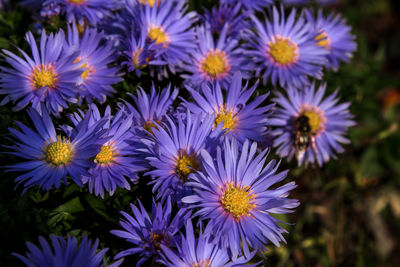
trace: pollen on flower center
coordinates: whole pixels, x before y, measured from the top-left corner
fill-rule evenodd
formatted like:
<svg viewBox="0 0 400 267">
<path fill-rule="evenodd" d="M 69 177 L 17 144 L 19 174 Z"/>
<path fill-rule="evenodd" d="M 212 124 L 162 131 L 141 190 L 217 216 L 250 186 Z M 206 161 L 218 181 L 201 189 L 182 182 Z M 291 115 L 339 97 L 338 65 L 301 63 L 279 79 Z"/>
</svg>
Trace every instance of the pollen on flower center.
<svg viewBox="0 0 400 267">
<path fill-rule="evenodd" d="M 329 48 L 331 43 L 331 41 L 329 37 L 326 32 L 322 31 L 320 31 L 322 32 L 315 37 L 315 41 L 317 41 L 317 45 L 322 47 Z"/>
<path fill-rule="evenodd" d="M 72 149 L 70 143 L 66 141 L 60 137 L 57 137 L 57 141 L 53 142 L 49 144 L 44 148 L 46 161 L 56 166 L 66 164 L 70 162 L 72 157 Z"/>
<path fill-rule="evenodd" d="M 155 121 L 151 120 L 147 121 L 144 125 L 144 128 L 145 130 L 153 135 L 153 128 L 156 129 L 158 129 L 157 125 L 156 124 L 156 123 L 159 124 L 161 123 L 161 120 L 160 119 Z"/>
<path fill-rule="evenodd" d="M 153 42 L 155 39 L 155 43 L 158 44 L 164 44 L 164 46 L 166 46 L 168 41 L 168 34 L 161 28 L 163 27 L 151 26 L 148 32 L 148 36 Z"/>
<path fill-rule="evenodd" d="M 191 267 L 209 267 L 211 262 L 211 260 L 202 260 L 198 262 L 192 264 Z"/>
<path fill-rule="evenodd" d="M 81 78 L 84 80 L 86 80 L 89 76 L 91 73 L 95 72 L 95 71 L 94 67 L 88 64 L 88 62 L 83 63 L 78 69 L 84 69 L 84 70 L 81 75 Z M 80 57 L 77 57 L 74 62 L 75 63 L 77 63 L 82 60 Z"/>
<path fill-rule="evenodd" d="M 269 46 L 268 51 L 269 54 L 275 62 L 276 62 L 283 65 L 287 65 L 293 63 L 297 61 L 299 57 L 299 50 L 297 45 L 288 38 L 277 36 L 274 41 L 269 42 Z"/>
<path fill-rule="evenodd" d="M 213 78 L 220 76 L 226 75 L 229 71 L 231 67 L 230 66 L 227 59 L 226 53 L 223 51 L 211 49 L 207 54 L 202 60 L 200 63 L 201 69 L 206 73 Z"/>
<path fill-rule="evenodd" d="M 44 87 L 47 86 L 50 88 L 54 88 L 57 81 L 57 75 L 54 70 L 54 68 L 50 65 L 46 65 L 46 66 L 42 64 L 43 65 L 37 66 L 33 69 L 32 80 L 32 85 L 35 89 L 39 89 Z"/>
<path fill-rule="evenodd" d="M 222 129 L 227 129 L 226 132 L 228 132 L 232 130 L 236 127 L 238 119 L 234 116 L 236 115 L 233 111 L 229 111 L 224 108 L 221 108 L 216 115 L 215 121 L 214 124 L 215 127 L 219 125 L 222 121 L 223 125 Z"/>
<path fill-rule="evenodd" d="M 221 199 L 221 203 L 224 209 L 232 215 L 237 221 L 244 216 L 250 216 L 250 211 L 255 208 L 256 204 L 252 203 L 255 197 L 256 196 L 249 191 L 249 186 L 242 187 L 238 186 L 234 186 L 232 182 L 227 184 L 225 188 L 224 193 Z"/>
<path fill-rule="evenodd" d="M 77 4 L 81 4 L 87 1 L 88 0 L 69 0 L 70 3 Z"/>
<path fill-rule="evenodd" d="M 302 112 L 300 112 L 300 114 L 305 116 L 308 118 L 311 131 L 312 134 L 316 134 L 324 129 L 325 124 L 326 122 L 326 118 L 324 115 L 323 111 L 316 108 L 314 108 L 306 106 L 302 108 Z"/>
<path fill-rule="evenodd" d="M 113 159 L 115 155 L 115 153 L 112 148 L 111 145 L 103 145 L 101 148 L 100 152 L 97 154 L 94 161 L 99 164 L 109 164 Z"/>
<path fill-rule="evenodd" d="M 139 1 L 141 4 L 146 5 L 146 4 L 150 6 L 150 8 L 151 6 L 152 8 L 157 1 L 157 6 L 159 6 L 161 1 L 162 0 L 156 0 L 158 1 L 154 0 L 139 0 Z"/>
<path fill-rule="evenodd" d="M 165 234 L 163 233 L 158 234 L 156 233 L 152 233 L 150 237 L 150 243 L 153 245 L 156 250 L 160 250 L 161 248 L 161 243 L 164 239 L 165 238 Z"/>
<path fill-rule="evenodd" d="M 181 151 L 177 157 L 176 158 L 176 162 L 175 171 L 180 177 L 182 181 L 186 181 L 189 174 L 195 172 L 195 170 L 198 170 L 200 165 L 197 159 L 195 154 L 191 154 L 189 155 L 185 152 Z"/>
</svg>

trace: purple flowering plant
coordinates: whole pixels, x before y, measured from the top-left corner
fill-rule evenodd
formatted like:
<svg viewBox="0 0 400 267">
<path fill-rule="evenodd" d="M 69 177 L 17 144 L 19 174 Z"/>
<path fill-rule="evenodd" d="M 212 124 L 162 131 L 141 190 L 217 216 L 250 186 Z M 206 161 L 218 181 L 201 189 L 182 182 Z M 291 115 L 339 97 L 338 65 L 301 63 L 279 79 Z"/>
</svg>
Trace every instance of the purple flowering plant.
<svg viewBox="0 0 400 267">
<path fill-rule="evenodd" d="M 334 81 L 341 69 L 351 64 L 358 45 L 351 26 L 340 12 L 325 8 L 336 4 L 326 1 L 276 1 L 269 0 L 204 2 L 181 0 L 29 0 L 13 2 L 0 0 L 0 12 L 22 12 L 29 17 L 30 25 L 13 45 L 4 45 L 0 38 L 0 108 L 10 119 L 2 121 L 2 169 L 5 188 L 26 213 L 26 229 L 19 214 L 10 208 L 9 215 L 15 217 L 22 232 L 16 234 L 6 260 L 11 265 L 15 262 L 29 266 L 186 266 L 194 267 L 225 266 L 264 266 L 287 262 L 304 265 L 301 249 L 323 242 L 299 234 L 306 226 L 298 213 L 309 207 L 305 189 L 304 176 L 322 173 L 341 163 L 346 151 L 352 149 L 352 127 L 358 124 L 346 86 Z M 311 213 L 329 213 L 313 202 Z M 386 132 L 377 137 L 377 142 L 385 137 Z"/>
</svg>

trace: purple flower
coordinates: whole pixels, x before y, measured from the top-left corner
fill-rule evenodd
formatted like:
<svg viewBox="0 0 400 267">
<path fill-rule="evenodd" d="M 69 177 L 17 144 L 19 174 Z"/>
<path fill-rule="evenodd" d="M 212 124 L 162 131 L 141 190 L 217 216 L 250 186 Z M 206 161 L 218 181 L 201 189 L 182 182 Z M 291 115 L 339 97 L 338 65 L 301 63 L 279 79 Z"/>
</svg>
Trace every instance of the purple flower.
<svg viewBox="0 0 400 267">
<path fill-rule="evenodd" d="M 83 70 L 83 71 L 77 84 L 79 87 L 81 96 L 86 98 L 88 102 L 92 102 L 91 98 L 95 98 L 102 103 L 105 102 L 107 96 L 111 96 L 115 91 L 111 85 L 121 81 L 121 73 L 118 73 L 119 69 L 120 68 L 108 66 L 116 59 L 115 55 L 115 51 L 112 47 L 112 43 L 108 42 L 104 45 L 100 43 L 105 41 L 105 36 L 103 33 L 99 33 L 96 29 L 86 28 L 80 38 L 76 25 L 72 23 L 72 27 L 68 27 L 68 34 L 67 38 L 66 49 L 74 52 L 77 51 L 78 55 L 74 61 L 79 64 L 79 69 Z"/>
<path fill-rule="evenodd" d="M 217 243 L 221 249 L 228 249 L 234 260 L 243 250 L 246 258 L 250 255 L 250 248 L 257 250 L 265 251 L 265 245 L 270 241 L 278 247 L 280 242 L 285 241 L 282 235 L 286 231 L 277 224 L 279 221 L 270 215 L 270 213 L 288 213 L 300 203 L 296 200 L 287 198 L 290 190 L 296 187 L 295 183 L 291 182 L 274 189 L 269 188 L 274 184 L 280 182 L 286 177 L 287 171 L 277 173 L 277 165 L 274 159 L 265 166 L 268 150 L 264 150 L 257 155 L 257 143 L 251 143 L 246 140 L 243 145 L 239 147 L 236 139 L 230 140 L 226 139 L 222 147 L 217 147 L 217 155 L 215 161 L 206 150 L 201 150 L 201 159 L 203 170 L 190 175 L 190 181 L 187 185 L 194 188 L 194 194 L 183 198 L 182 202 L 188 204 L 190 208 L 199 208 L 194 215 L 203 220 L 208 220 L 204 235 L 212 235 L 213 243 Z"/>
<path fill-rule="evenodd" d="M 207 266 L 229 267 L 238 266 L 255 266 L 258 264 L 246 265 L 256 253 L 255 250 L 248 258 L 242 257 L 238 258 L 235 262 L 231 262 L 227 252 L 223 249 L 219 248 L 217 244 L 213 243 L 210 235 L 207 236 L 203 234 L 202 226 L 198 238 L 195 237 L 192 223 L 190 219 L 186 223 L 186 238 L 181 234 L 181 240 L 177 247 L 177 253 L 168 247 L 161 245 L 163 253 L 163 263 L 168 267 Z"/>
<path fill-rule="evenodd" d="M 83 266 L 88 267 L 96 267 L 103 266 L 102 261 L 108 248 L 103 249 L 97 252 L 99 242 L 98 238 L 94 243 L 85 235 L 79 244 L 76 238 L 68 235 L 67 240 L 60 236 L 52 235 L 50 236 L 51 242 L 51 246 L 43 237 L 39 236 L 40 248 L 29 242 L 26 243 L 29 250 L 25 256 L 15 253 L 12 254 L 17 257 L 28 266 L 53 267 L 55 266 L 60 267 L 79 267 Z M 116 267 L 120 265 L 123 260 L 121 260 L 107 266 L 112 267 Z"/>
<path fill-rule="evenodd" d="M 219 37 L 215 43 L 211 32 L 209 29 L 202 27 L 198 27 L 196 33 L 197 33 L 198 45 L 197 49 L 191 53 L 190 60 L 183 65 L 183 70 L 192 73 L 181 75 L 187 79 L 188 83 L 197 86 L 201 85 L 202 83 L 215 81 L 215 82 L 220 83 L 225 87 L 230 83 L 234 75 L 237 71 L 241 71 L 246 79 L 249 77 L 248 72 L 253 68 L 246 62 L 246 59 L 243 55 L 243 50 L 238 47 L 238 40 L 226 37 L 229 25 L 225 24 Z"/>
<path fill-rule="evenodd" d="M 27 112 L 36 128 L 36 132 L 21 123 L 16 122 L 21 131 L 9 128 L 11 135 L 15 140 L 13 146 L 5 146 L 15 151 L 13 152 L 7 152 L 22 158 L 26 161 L 5 167 L 10 171 L 21 171 L 25 173 L 16 178 L 16 182 L 23 183 L 26 189 L 36 185 L 48 191 L 53 186 L 59 188 L 62 180 L 67 185 L 66 179 L 67 175 L 71 177 L 75 183 L 82 187 L 81 175 L 84 175 L 91 164 L 89 158 L 96 156 L 101 147 L 100 143 L 104 140 L 100 138 L 102 134 L 101 129 L 105 121 L 101 120 L 89 127 L 90 110 L 76 126 L 73 136 L 68 136 L 56 133 L 53 123 L 45 108 L 42 112 L 42 117 L 35 109 L 31 109 Z"/>
<path fill-rule="evenodd" d="M 158 191 L 157 198 L 166 199 L 169 195 L 173 196 L 173 200 L 179 202 L 181 197 L 187 194 L 191 190 L 186 185 L 189 174 L 199 170 L 200 164 L 199 153 L 202 148 L 211 149 L 216 143 L 221 132 L 221 126 L 212 133 L 212 129 L 214 122 L 214 118 L 212 115 L 208 116 L 192 115 L 188 111 L 185 117 L 179 115 L 176 123 L 171 117 L 166 116 L 167 122 L 160 124 L 153 128 L 154 141 L 153 146 L 149 148 L 152 154 L 147 160 L 154 169 L 145 174 L 150 175 L 154 181 L 153 192 Z"/>
<path fill-rule="evenodd" d="M 249 39 L 251 38 L 249 54 L 258 65 L 256 72 L 256 76 L 262 75 L 265 84 L 269 78 L 274 86 L 278 83 L 283 87 L 290 85 L 299 87 L 309 84 L 308 76 L 320 79 L 322 78 L 322 67 L 326 61 L 327 50 L 317 45 L 316 37 L 317 33 L 312 30 L 312 25 L 308 23 L 302 17 L 296 20 L 296 9 L 292 10 L 288 18 L 286 20 L 282 6 L 281 15 L 275 6 L 272 11 L 272 20 L 266 20 L 264 24 L 258 20 L 255 16 L 251 16 L 256 28 L 257 34 L 250 33 Z"/>
<path fill-rule="evenodd" d="M 214 127 L 221 124 L 226 136 L 230 138 L 236 138 L 241 144 L 246 139 L 257 141 L 263 141 L 266 130 L 266 128 L 272 105 L 260 106 L 267 97 L 269 93 L 258 96 L 252 101 L 248 101 L 257 87 L 258 83 L 247 89 L 248 83 L 242 88 L 242 79 L 240 73 L 236 73 L 231 84 L 227 89 L 226 97 L 223 97 L 223 93 L 219 84 L 213 85 L 203 85 L 201 92 L 188 88 L 195 103 L 185 102 L 185 104 L 191 112 L 200 115 L 209 114 L 215 116 Z"/>
<path fill-rule="evenodd" d="M 228 4 L 233 5 L 239 2 L 243 7 L 251 11 L 257 10 L 261 10 L 266 7 L 273 4 L 273 0 L 250 0 L 252 1 L 246 0 L 220 0 L 220 3 L 223 4 Z"/>
<path fill-rule="evenodd" d="M 306 10 L 305 15 L 307 20 L 312 23 L 314 30 L 318 32 L 318 35 L 314 38 L 318 41 L 317 45 L 325 48 L 330 52 L 327 56 L 328 61 L 326 63 L 326 67 L 335 71 L 337 71 L 339 66 L 340 61 L 349 62 L 358 46 L 354 41 L 355 37 L 351 33 L 351 27 L 347 25 L 345 19 L 342 18 L 340 14 L 335 15 L 331 14 L 327 16 L 324 16 L 322 10 L 319 10 L 316 19 L 311 10 Z"/>
<path fill-rule="evenodd" d="M 77 56 L 76 54 L 66 54 L 63 50 L 63 45 L 65 41 L 64 31 L 61 31 L 56 34 L 46 35 L 45 31 L 42 31 L 39 50 L 32 34 L 28 32 L 25 37 L 31 48 L 33 59 L 20 49 L 18 49 L 23 56 L 22 58 L 7 50 L 2 51 L 6 55 L 5 60 L 12 68 L 0 67 L 0 94 L 5 94 L 7 95 L 0 104 L 2 105 L 10 101 L 16 104 L 13 110 L 21 110 L 31 102 L 34 108 L 40 112 L 43 103 L 49 112 L 57 116 L 63 109 L 68 107 L 68 103 L 77 103 L 77 92 L 76 85 L 83 70 L 78 69 L 79 65 L 73 63 Z"/>
<path fill-rule="evenodd" d="M 136 266 L 139 266 L 155 255 L 156 260 L 160 258 L 161 246 L 170 247 L 176 243 L 176 235 L 190 215 L 185 209 L 180 209 L 175 217 L 172 220 L 171 215 L 172 207 L 170 198 L 168 198 L 164 208 L 161 203 L 157 203 L 153 200 L 151 216 L 150 217 L 140 201 L 138 199 L 139 209 L 131 203 L 131 209 L 134 217 L 125 212 L 121 211 L 121 214 L 125 217 L 120 221 L 120 225 L 126 230 L 112 230 L 111 233 L 126 240 L 135 246 L 117 254 L 115 258 L 119 259 L 129 255 L 140 254 L 140 259 Z"/>
<path fill-rule="evenodd" d="M 348 112 L 349 103 L 338 104 L 337 91 L 324 99 L 323 98 L 327 84 L 322 84 L 316 92 L 314 82 L 311 86 L 305 87 L 301 93 L 293 88 L 287 91 L 288 97 L 284 97 L 280 92 L 274 100 L 280 107 L 276 109 L 273 117 L 270 121 L 271 126 L 276 128 L 270 133 L 275 136 L 273 146 L 278 148 L 277 153 L 282 157 L 287 157 L 290 161 L 295 154 L 299 164 L 305 163 L 305 164 L 317 162 L 320 166 L 325 162 L 329 161 L 331 157 L 336 158 L 334 153 L 342 153 L 343 149 L 340 143 L 348 144 L 349 140 L 344 137 L 348 127 L 352 126 L 356 123 L 352 120 L 353 116 Z"/>
</svg>

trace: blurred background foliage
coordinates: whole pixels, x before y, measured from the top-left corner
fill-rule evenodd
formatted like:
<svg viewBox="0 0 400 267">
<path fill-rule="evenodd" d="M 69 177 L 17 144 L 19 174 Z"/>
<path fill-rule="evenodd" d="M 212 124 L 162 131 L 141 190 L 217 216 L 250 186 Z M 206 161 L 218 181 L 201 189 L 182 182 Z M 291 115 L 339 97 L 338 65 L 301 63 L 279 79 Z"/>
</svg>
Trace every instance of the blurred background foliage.
<svg viewBox="0 0 400 267">
<path fill-rule="evenodd" d="M 279 217 L 282 221 L 289 222 L 285 227 L 290 233 L 286 235 L 287 243 L 278 248 L 270 245 L 266 254 L 265 266 L 400 266 L 400 90 L 400 2 L 395 0 L 342 0 L 323 9 L 327 12 L 341 12 L 352 27 L 358 44 L 358 49 L 350 64 L 342 64 L 338 72 L 324 75 L 331 93 L 339 87 L 342 101 L 349 101 L 357 123 L 349 132 L 352 143 L 346 146 L 345 153 L 338 155 L 338 159 L 330 162 L 321 168 L 315 167 L 299 167 L 293 162 L 282 161 L 281 169 L 290 169 L 288 180 L 295 180 L 298 186 L 290 196 L 300 200 L 301 204 L 292 215 Z M 111 248 L 107 255 L 112 256 L 122 249 L 130 248 L 128 243 L 110 234 L 110 230 L 119 228 L 119 210 L 129 211 L 129 205 L 139 198 L 150 207 L 152 190 L 146 185 L 149 178 L 145 177 L 130 191 L 118 190 L 112 198 L 108 196 L 103 200 L 90 195 L 87 189 L 72 184 L 46 193 L 34 188 L 23 193 L 23 187 L 15 188 L 14 179 L 18 174 L 2 172 L 0 183 L 0 236 L 1 244 L 0 257 L 2 266 L 20 266 L 21 262 L 9 254 L 13 252 L 22 253 L 26 251 L 25 241 L 37 242 L 39 235 L 47 236 L 52 233 L 62 235 L 71 234 L 79 237 L 86 233 L 92 238 L 100 238 L 100 246 Z M 26 31 L 36 29 L 35 21 L 28 10 L 16 6 L 11 9 L 0 11 L 0 48 L 16 52 L 16 46 L 29 49 L 23 39 Z M 6 139 L 9 127 L 15 127 L 14 119 L 32 126 L 24 111 L 13 113 L 10 105 L 0 107 L 0 143 L 5 145 L 10 142 Z M 147 88 L 152 82 L 148 75 L 138 81 L 134 74 L 126 74 L 124 82 L 117 85 L 118 96 L 108 102 L 115 108 L 119 98 L 129 99 L 126 92 L 134 92 L 139 85 Z M 215 1 L 192 1 L 189 8 L 202 12 L 203 7 L 210 8 Z M 2 153 L 0 157 L 1 166 L 18 161 L 15 157 Z M 56 30 L 63 22 L 54 18 L 46 28 Z M 136 260 L 128 257 L 125 261 L 126 266 L 134 264 Z M 175 85 L 179 85 L 181 81 L 179 77 L 169 79 Z M 269 90 L 268 86 L 260 86 L 260 90 Z M 66 123 L 65 118 L 55 123 Z M 78 108 L 73 106 L 70 110 Z"/>
</svg>

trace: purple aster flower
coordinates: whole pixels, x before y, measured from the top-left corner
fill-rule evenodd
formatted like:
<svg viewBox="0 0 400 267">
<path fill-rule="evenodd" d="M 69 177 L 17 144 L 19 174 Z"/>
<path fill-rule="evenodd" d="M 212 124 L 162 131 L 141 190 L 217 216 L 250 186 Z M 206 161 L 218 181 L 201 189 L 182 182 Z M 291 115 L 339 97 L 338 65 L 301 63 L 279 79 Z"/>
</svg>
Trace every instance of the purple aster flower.
<svg viewBox="0 0 400 267">
<path fill-rule="evenodd" d="M 245 63 L 246 59 L 243 55 L 243 50 L 238 47 L 238 40 L 226 37 L 229 25 L 225 24 L 219 37 L 217 42 L 214 41 L 211 31 L 209 29 L 202 27 L 197 28 L 198 45 L 197 49 L 192 52 L 190 60 L 186 62 L 183 67 L 184 70 L 191 73 L 191 75 L 186 74 L 182 76 L 187 79 L 188 82 L 196 86 L 208 81 L 210 82 L 215 81 L 222 84 L 223 86 L 227 86 L 230 83 L 235 72 L 241 71 L 246 78 L 249 78 L 248 72 L 254 68 Z"/>
<path fill-rule="evenodd" d="M 176 1 L 162 1 L 159 6 L 155 5 L 151 7 L 147 5 L 140 9 L 140 13 L 137 18 L 138 22 L 137 27 L 146 32 L 147 40 L 161 46 L 160 51 L 160 61 L 162 61 L 169 66 L 172 71 L 174 71 L 174 66 L 178 65 L 181 62 L 188 59 L 190 51 L 195 48 L 195 38 L 193 30 L 190 28 L 196 19 L 196 13 L 194 12 L 185 13 L 187 6 L 184 1 L 174 2 Z"/>
<path fill-rule="evenodd" d="M 250 0 L 252 1 L 246 0 L 220 0 L 220 3 L 223 4 L 227 4 L 234 5 L 239 2 L 243 7 L 247 9 L 252 11 L 255 10 L 261 10 L 266 7 L 273 4 L 273 0 Z"/>
<path fill-rule="evenodd" d="M 340 14 L 335 15 L 331 14 L 326 17 L 323 14 L 322 10 L 319 10 L 316 19 L 310 9 L 305 12 L 306 19 L 314 25 L 314 30 L 318 32 L 318 34 L 315 39 L 318 41 L 316 45 L 326 48 L 329 52 L 327 59 L 326 67 L 335 71 L 337 71 L 339 66 L 340 61 L 348 62 L 352 57 L 354 52 L 357 48 L 357 45 L 354 40 L 355 38 L 351 33 L 351 27 L 347 25 L 345 19 L 342 18 Z"/>
<path fill-rule="evenodd" d="M 163 89 L 159 92 L 157 92 L 153 84 L 149 95 L 140 87 L 137 91 L 137 96 L 131 95 L 134 101 L 134 106 L 126 101 L 124 103 L 126 107 L 128 114 L 132 113 L 135 127 L 137 131 L 137 135 L 141 138 L 151 136 L 154 128 L 157 128 L 156 124 L 161 125 L 165 121 L 164 116 L 167 115 L 169 110 L 172 109 L 172 105 L 174 101 L 178 94 L 178 89 L 175 87 L 171 93 L 171 85 Z"/>
<path fill-rule="evenodd" d="M 326 84 L 322 84 L 316 92 L 314 82 L 311 86 L 307 87 L 301 92 L 293 88 L 287 91 L 288 98 L 279 93 L 275 101 L 280 107 L 276 109 L 274 117 L 270 121 L 270 125 L 276 127 L 271 133 L 275 138 L 273 145 L 278 148 L 277 153 L 282 157 L 288 157 L 289 161 L 295 155 L 300 166 L 304 161 L 307 164 L 317 162 L 320 166 L 331 158 L 336 158 L 334 154 L 344 152 L 340 143 L 349 143 L 349 140 L 343 136 L 346 132 L 347 128 L 354 125 L 353 116 L 348 112 L 349 103 L 338 104 L 337 91 L 323 100 L 323 96 L 325 92 Z"/>
<path fill-rule="evenodd" d="M 103 118 L 96 105 L 92 104 L 91 107 L 92 112 L 89 122 L 89 127 L 102 119 L 106 121 L 103 127 L 105 131 L 103 135 L 107 141 L 102 144 L 100 151 L 94 158 L 94 160 L 87 174 L 82 176 L 82 182 L 88 185 L 90 193 L 94 193 L 96 196 L 99 195 L 104 199 L 104 191 L 106 191 L 112 196 L 118 187 L 130 190 L 130 185 L 127 178 L 134 183 L 138 181 L 137 172 L 145 170 L 145 166 L 141 162 L 141 161 L 135 153 L 134 148 L 127 142 L 137 138 L 131 132 L 133 114 L 126 116 L 125 110 L 120 110 L 113 116 L 111 116 L 111 109 L 107 105 Z M 76 126 L 82 121 L 81 114 L 76 113 L 70 117 Z M 73 131 L 75 128 L 69 128 Z M 71 132 L 69 135 L 72 136 Z"/>
<path fill-rule="evenodd" d="M 80 88 L 80 95 L 86 98 L 89 103 L 92 97 L 103 103 L 106 99 L 106 97 L 112 95 L 115 91 L 111 85 L 121 81 L 121 75 L 118 67 L 110 67 L 109 65 L 116 59 L 115 52 L 110 41 L 103 45 L 101 43 L 105 37 L 104 33 L 99 33 L 96 29 L 86 28 L 83 33 L 82 37 L 79 36 L 79 33 L 75 24 L 71 27 L 68 28 L 68 33 L 66 45 L 66 50 L 76 51 L 79 53 L 75 60 L 75 62 L 79 64 L 79 68 L 83 70 L 80 79 L 77 84 Z"/>
<path fill-rule="evenodd" d="M 296 22 L 296 11 L 294 8 L 286 20 L 282 6 L 281 15 L 275 6 L 272 11 L 272 20 L 266 20 L 264 24 L 258 20 L 255 16 L 251 16 L 257 31 L 256 35 L 250 34 L 249 38 L 252 38 L 249 54 L 253 59 L 259 65 L 256 71 L 256 76 L 263 75 L 264 83 L 270 78 L 272 83 L 275 87 L 278 81 L 281 86 L 291 85 L 299 87 L 309 84 L 308 76 L 320 79 L 322 78 L 322 67 L 326 61 L 325 55 L 329 52 L 322 47 L 318 46 L 315 38 L 318 34 L 312 30 L 312 25 L 306 22 L 304 18 L 299 18 Z"/>
<path fill-rule="evenodd" d="M 213 7 L 210 12 L 207 8 L 203 11 L 206 13 L 202 17 L 204 24 L 208 25 L 212 33 L 219 35 L 223 31 L 224 25 L 228 24 L 227 28 L 228 27 L 226 35 L 232 38 L 240 38 L 241 34 L 244 29 L 249 27 L 244 14 L 240 14 L 241 7 L 240 2 L 234 6 L 227 5 L 225 4 L 221 4 L 217 7 Z"/>
<path fill-rule="evenodd" d="M 21 123 L 16 122 L 21 131 L 10 128 L 11 137 L 15 139 L 13 146 L 5 146 L 15 151 L 7 153 L 23 158 L 24 162 L 6 166 L 7 171 L 21 171 L 25 173 L 16 178 L 16 182 L 20 183 L 24 183 L 25 190 L 33 186 L 38 185 L 43 189 L 48 190 L 54 185 L 58 189 L 62 181 L 67 184 L 66 179 L 67 175 L 71 177 L 75 183 L 82 187 L 81 175 L 85 174 L 91 163 L 88 159 L 95 156 L 100 149 L 102 140 L 100 137 L 102 133 L 100 130 L 104 123 L 104 119 L 89 127 L 90 110 L 86 115 L 82 121 L 76 127 L 76 133 L 72 136 L 67 136 L 56 133 L 53 123 L 45 108 L 42 112 L 42 117 L 35 109 L 31 109 L 27 112 L 35 126 L 37 133 Z"/>
<path fill-rule="evenodd" d="M 309 0 L 282 0 L 282 3 L 285 5 L 303 5 L 309 2 L 307 1 Z"/>
<path fill-rule="evenodd" d="M 163 263 L 168 267 L 206 266 L 230 267 L 237 266 L 255 266 L 258 264 L 246 265 L 256 253 L 255 251 L 246 259 L 245 257 L 241 257 L 232 263 L 229 257 L 225 250 L 219 248 L 217 244 L 213 243 L 210 235 L 207 236 L 203 234 L 202 228 L 201 226 L 199 236 L 196 240 L 194 233 L 193 226 L 190 218 L 186 223 L 186 238 L 181 234 L 181 241 L 177 248 L 178 253 L 163 245 L 161 245 L 163 253 Z"/>
<path fill-rule="evenodd" d="M 60 236 L 50 235 L 51 243 L 50 245 L 46 239 L 40 236 L 39 240 L 41 248 L 29 242 L 26 243 L 29 251 L 25 256 L 15 253 L 12 254 L 17 257 L 28 266 L 53 267 L 55 266 L 60 267 L 94 267 L 105 266 L 101 262 L 109 248 L 103 249 L 97 252 L 99 241 L 97 238 L 94 243 L 85 235 L 79 244 L 76 237 L 67 236 L 67 240 Z M 116 267 L 120 265 L 123 260 L 121 260 L 107 266 L 112 267 Z"/>
<path fill-rule="evenodd" d="M 215 161 L 206 150 L 201 150 L 201 160 L 203 167 L 203 171 L 199 171 L 190 175 L 190 181 L 188 185 L 193 187 L 194 194 L 183 198 L 182 202 L 188 204 L 192 208 L 200 208 L 194 215 L 203 220 L 208 220 L 205 231 L 205 235 L 212 235 L 214 243 L 218 243 L 221 249 L 228 249 L 234 260 L 243 251 L 247 259 L 250 254 L 250 248 L 265 251 L 265 245 L 270 241 L 278 247 L 281 241 L 286 242 L 281 234 L 287 232 L 277 224 L 279 221 L 270 215 L 270 213 L 288 213 L 300 203 L 296 200 L 287 198 L 290 190 L 296 187 L 295 183 L 291 182 L 274 189 L 269 189 L 272 185 L 281 181 L 286 177 L 287 171 L 276 173 L 278 166 L 274 159 L 265 166 L 268 148 L 256 155 L 257 143 L 244 142 L 243 146 L 239 147 L 237 141 L 225 139 L 223 148 L 218 147 Z"/>
<path fill-rule="evenodd" d="M 204 148 L 210 150 L 215 146 L 221 133 L 221 126 L 214 131 L 212 131 L 214 120 L 213 115 L 206 116 L 196 115 L 194 116 L 187 112 L 185 117 L 179 115 L 176 123 L 169 116 L 165 116 L 168 122 L 158 125 L 152 129 L 154 137 L 154 146 L 150 150 L 153 155 L 147 158 L 150 164 L 155 169 L 145 174 L 150 175 L 154 181 L 153 192 L 158 190 L 157 198 L 165 199 L 169 196 L 173 196 L 173 200 L 180 204 L 181 197 L 192 191 L 185 185 L 188 179 L 188 175 L 198 170 L 200 166 L 199 155 L 200 150 Z"/>
<path fill-rule="evenodd" d="M 102 19 L 107 16 L 111 15 L 112 10 L 118 7 L 117 2 L 113 0 L 47 0 L 43 2 L 43 7 L 48 9 L 50 13 L 52 8 L 56 8 L 60 9 L 61 13 L 66 15 L 68 22 L 72 22 L 76 21 L 82 25 L 86 20 L 90 25 L 95 25 Z"/>
<path fill-rule="evenodd" d="M 45 31 L 42 31 L 39 50 L 32 34 L 28 32 L 25 37 L 31 48 L 33 59 L 20 49 L 18 49 L 23 56 L 22 58 L 7 50 L 2 50 L 5 55 L 5 60 L 12 68 L 0 67 L 0 94 L 5 94 L 7 95 L 0 104 L 2 105 L 10 101 L 16 104 L 13 110 L 21 110 L 32 102 L 32 106 L 40 112 L 43 102 L 48 111 L 57 116 L 64 108 L 68 107 L 68 102 L 73 103 L 77 103 L 77 92 L 76 85 L 82 72 L 74 62 L 76 54 L 67 55 L 63 50 L 63 45 L 65 41 L 64 31 L 61 31 L 56 34 L 46 35 Z"/>
<path fill-rule="evenodd" d="M 222 123 L 222 128 L 226 130 L 224 135 L 230 138 L 235 137 L 241 144 L 246 139 L 250 139 L 256 141 L 263 141 L 272 105 L 260 106 L 267 97 L 269 93 L 256 97 L 253 101 L 248 101 L 257 88 L 258 82 L 249 89 L 247 89 L 248 83 L 242 88 L 242 79 L 240 73 L 236 73 L 227 91 L 226 97 L 223 97 L 223 93 L 219 84 L 213 85 L 203 85 L 201 92 L 188 88 L 195 103 L 185 102 L 188 109 L 193 113 L 201 115 L 204 114 L 212 114 L 215 116 L 214 127 Z"/>
<path fill-rule="evenodd" d="M 140 78 L 141 74 L 141 69 L 142 69 L 150 65 L 159 65 L 159 63 L 156 59 L 160 57 L 160 52 L 161 44 L 158 45 L 153 42 L 147 42 L 147 34 L 144 30 L 138 33 L 132 30 L 130 35 L 123 39 L 123 54 L 126 59 L 122 64 L 127 65 L 129 71 L 135 71 Z M 163 62 L 160 64 L 164 64 Z M 139 37 L 136 36 L 139 35 Z"/>
<path fill-rule="evenodd" d="M 111 233 L 126 240 L 134 245 L 134 247 L 121 252 L 116 255 L 115 258 L 119 259 L 129 255 L 139 254 L 140 258 L 136 266 L 139 266 L 152 257 L 159 260 L 161 251 L 161 246 L 170 247 L 176 243 L 176 235 L 177 233 L 191 214 L 184 209 L 180 209 L 177 214 L 173 219 L 171 213 L 172 207 L 170 198 L 168 198 L 164 207 L 159 203 L 156 204 L 153 198 L 151 217 L 151 219 L 139 199 L 139 209 L 131 203 L 131 209 L 134 216 L 122 211 L 121 212 L 125 219 L 120 220 L 120 225 L 126 230 L 112 230 Z"/>
</svg>

